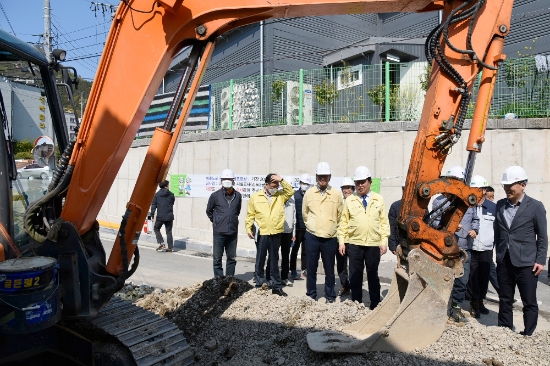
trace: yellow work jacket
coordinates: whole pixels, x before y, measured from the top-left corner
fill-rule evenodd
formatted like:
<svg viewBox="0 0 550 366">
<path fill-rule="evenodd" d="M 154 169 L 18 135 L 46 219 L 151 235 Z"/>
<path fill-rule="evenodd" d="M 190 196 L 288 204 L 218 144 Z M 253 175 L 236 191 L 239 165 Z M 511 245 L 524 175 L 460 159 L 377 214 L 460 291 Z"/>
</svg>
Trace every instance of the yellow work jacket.
<svg viewBox="0 0 550 366">
<path fill-rule="evenodd" d="M 265 192 L 264 188 L 252 195 L 249 200 L 245 225 L 247 233 L 252 233 L 252 227 L 255 220 L 259 228 L 260 235 L 272 235 L 284 232 L 284 221 L 285 223 L 284 207 L 285 203 L 294 193 L 292 186 L 287 182 L 282 179 L 281 183 L 283 190 L 279 190 L 271 196 L 271 201 L 270 203 Z"/>
<path fill-rule="evenodd" d="M 343 200 L 341 193 L 329 185 L 322 196 L 317 186 L 315 186 L 307 190 L 303 198 L 302 209 L 303 218 L 307 231 L 316 236 L 324 238 L 332 238 L 336 237 L 337 231 L 337 226 L 342 212 Z"/>
<path fill-rule="evenodd" d="M 383 196 L 371 191 L 366 209 L 364 208 L 361 197 L 356 193 L 347 197 L 344 203 L 344 207 L 338 227 L 338 239 L 340 246 L 346 243 L 364 246 L 387 246 L 388 238 L 390 235 L 390 229 L 388 217 L 386 211 Z"/>
</svg>

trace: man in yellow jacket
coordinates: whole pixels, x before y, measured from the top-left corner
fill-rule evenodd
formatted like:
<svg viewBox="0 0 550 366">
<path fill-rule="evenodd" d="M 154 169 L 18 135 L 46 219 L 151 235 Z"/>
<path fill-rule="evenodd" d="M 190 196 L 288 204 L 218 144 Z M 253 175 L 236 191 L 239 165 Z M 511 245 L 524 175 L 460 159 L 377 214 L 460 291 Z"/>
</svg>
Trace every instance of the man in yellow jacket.
<svg viewBox="0 0 550 366">
<path fill-rule="evenodd" d="M 380 285 L 378 271 L 381 255 L 386 254 L 388 239 L 390 232 L 389 222 L 382 196 L 370 190 L 372 181 L 371 174 L 368 168 L 360 165 L 355 171 L 354 181 L 356 192 L 345 200 L 343 210 L 338 228 L 339 252 L 344 255 L 346 248 L 345 244 L 349 243 L 347 250 L 349 260 L 350 282 L 352 301 L 362 302 L 362 293 L 363 271 L 366 266 L 370 300 L 370 310 L 374 309 L 381 302 Z"/>
<path fill-rule="evenodd" d="M 341 193 L 336 189 L 330 186 L 331 171 L 328 163 L 322 162 L 317 165 L 316 174 L 317 185 L 307 190 L 303 198 L 302 211 L 303 218 L 306 228 L 305 239 L 306 247 L 307 277 L 306 286 L 307 290 L 306 295 L 314 299 L 317 299 L 316 279 L 319 256 L 321 256 L 325 273 L 325 296 L 327 304 L 334 302 L 336 297 L 335 286 L 335 277 L 334 270 L 336 253 L 338 246 L 336 237 L 337 231 L 337 226 L 342 210 L 343 199 Z"/>
<path fill-rule="evenodd" d="M 251 196 L 249 200 L 247 213 L 245 224 L 248 236 L 253 240 L 252 227 L 255 220 L 259 230 L 259 234 L 255 267 L 256 287 L 261 287 L 266 282 L 264 270 L 266 257 L 269 252 L 269 260 L 270 278 L 272 281 L 272 293 L 282 296 L 287 296 L 282 290 L 282 284 L 278 265 L 279 257 L 279 250 L 281 243 L 281 235 L 284 230 L 284 223 L 285 219 L 284 210 L 285 203 L 294 193 L 292 186 L 281 178 L 278 174 L 271 173 L 266 176 L 264 188 Z M 280 183 L 282 186 L 283 190 L 278 190 Z"/>
</svg>

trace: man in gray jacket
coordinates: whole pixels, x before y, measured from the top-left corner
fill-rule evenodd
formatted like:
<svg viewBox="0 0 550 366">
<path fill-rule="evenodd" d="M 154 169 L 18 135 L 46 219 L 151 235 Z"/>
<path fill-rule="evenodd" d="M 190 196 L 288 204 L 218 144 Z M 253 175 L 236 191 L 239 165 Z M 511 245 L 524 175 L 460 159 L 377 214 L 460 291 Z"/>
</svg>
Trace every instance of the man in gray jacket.
<svg viewBox="0 0 550 366">
<path fill-rule="evenodd" d="M 477 215 L 480 220 L 480 225 L 477 237 L 473 240 L 473 244 L 471 252 L 470 271 L 468 286 L 468 291 L 470 295 L 470 314 L 475 318 L 479 318 L 481 314 L 488 315 L 490 311 L 484 306 L 483 301 L 487 293 L 492 261 L 493 261 L 494 226 L 494 222 L 496 214 L 496 204 L 488 200 L 483 196 L 481 200 L 476 206 Z M 480 189 L 484 195 L 488 182 L 481 176 L 477 175 L 472 178 L 470 185 L 471 187 Z"/>
<path fill-rule="evenodd" d="M 501 182 L 507 197 L 497 202 L 494 227 L 498 283 L 500 287 L 499 296 L 499 304 L 498 325 L 513 329 L 513 303 L 516 284 L 523 303 L 523 310 L 524 330 L 520 334 L 531 337 L 536 328 L 538 316 L 538 307 L 536 295 L 538 276 L 544 268 L 548 245 L 546 212 L 543 203 L 528 196 L 524 192 L 528 179 L 527 175 L 524 169 L 518 166 L 511 166 L 506 169 Z"/>
<path fill-rule="evenodd" d="M 465 320 L 465 317 L 461 310 L 461 305 L 465 298 L 466 294 L 470 270 L 470 265 L 471 251 L 473 240 L 477 235 L 479 230 L 479 219 L 476 213 L 476 209 L 472 207 L 467 209 L 455 234 L 459 247 L 467 252 L 468 257 L 464 264 L 464 275 L 459 278 L 455 278 L 451 295 L 451 307 L 449 310 L 449 319 L 458 323 Z M 450 205 L 450 201 L 446 196 L 442 195 L 434 199 L 433 206 L 435 208 L 440 207 L 431 215 L 436 218 L 432 224 L 435 228 L 439 228 L 441 213 Z M 446 176 L 455 179 L 464 180 L 464 169 L 459 166 L 454 166 L 448 170 Z"/>
<path fill-rule="evenodd" d="M 225 249 L 227 259 L 226 264 L 226 276 L 232 276 L 235 274 L 237 241 L 238 233 L 238 219 L 241 209 L 242 198 L 240 193 L 234 189 L 234 175 L 231 170 L 226 169 L 222 172 L 221 179 L 222 188 L 212 193 L 207 203 L 206 213 L 213 225 L 213 268 L 215 277 L 223 276 L 222 258 Z"/>
</svg>

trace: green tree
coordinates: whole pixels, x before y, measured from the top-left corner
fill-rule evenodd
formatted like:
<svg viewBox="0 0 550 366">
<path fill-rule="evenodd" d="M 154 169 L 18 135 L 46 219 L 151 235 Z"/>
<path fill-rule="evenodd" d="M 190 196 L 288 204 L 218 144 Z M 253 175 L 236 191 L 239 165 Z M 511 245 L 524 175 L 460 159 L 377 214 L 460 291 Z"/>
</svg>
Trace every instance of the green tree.
<svg viewBox="0 0 550 366">
<path fill-rule="evenodd" d="M 326 111 L 329 116 L 329 121 L 332 122 L 332 105 L 338 96 L 338 91 L 335 85 L 331 83 L 328 79 L 324 79 L 322 83 L 314 86 L 315 97 L 320 106 L 326 106 Z"/>
<path fill-rule="evenodd" d="M 82 101 L 82 110 L 85 110 L 89 95 L 91 90 L 92 82 L 83 79 L 79 77 L 78 88 L 77 90 L 73 84 L 73 96 L 78 116 L 82 118 L 80 111 L 81 103 Z M 65 111 L 74 112 L 67 93 L 66 88 L 60 86 L 59 91 L 63 107 Z M 74 74 L 70 73 L 72 79 L 73 75 Z M 58 75 L 61 77 L 61 74 Z"/>
<path fill-rule="evenodd" d="M 14 140 L 13 143 L 13 147 L 16 160 L 17 159 L 33 159 L 32 150 L 34 147 L 34 143 L 29 139 L 25 139 L 20 141 Z"/>
</svg>

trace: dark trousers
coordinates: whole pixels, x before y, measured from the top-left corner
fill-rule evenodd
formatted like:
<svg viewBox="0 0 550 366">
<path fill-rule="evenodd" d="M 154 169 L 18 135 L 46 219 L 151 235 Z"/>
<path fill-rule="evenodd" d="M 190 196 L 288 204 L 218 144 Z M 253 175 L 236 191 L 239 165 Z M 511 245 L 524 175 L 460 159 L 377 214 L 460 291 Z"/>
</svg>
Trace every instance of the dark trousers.
<svg viewBox="0 0 550 366">
<path fill-rule="evenodd" d="M 281 236 L 281 280 L 288 280 L 289 271 L 290 263 L 290 256 L 291 248 L 293 233 L 282 233 Z"/>
<path fill-rule="evenodd" d="M 361 246 L 352 244 L 348 244 L 349 268 L 350 276 L 349 280 L 352 297 L 352 301 L 362 302 L 362 294 L 363 272 L 366 267 L 366 270 L 369 290 L 370 304 L 370 310 L 374 309 L 381 301 L 381 288 L 378 273 L 378 269 L 381 257 L 380 252 L 380 248 L 377 246 Z"/>
<path fill-rule="evenodd" d="M 339 250 L 337 250 L 336 255 L 336 263 L 337 271 L 342 287 L 350 288 L 349 280 L 348 275 L 348 244 L 346 244 L 346 251 L 344 255 L 343 256 L 341 255 Z"/>
<path fill-rule="evenodd" d="M 227 257 L 226 264 L 226 276 L 234 276 L 235 272 L 236 260 L 237 234 L 228 235 L 213 233 L 213 268 L 215 277 L 223 276 L 222 258 L 225 249 L 226 257 Z"/>
<path fill-rule="evenodd" d="M 515 267 L 511 262 L 508 251 L 505 256 L 502 262 L 498 264 L 497 269 L 498 280 L 500 288 L 499 291 L 499 302 L 498 325 L 513 329 L 513 304 L 516 284 L 518 287 L 523 305 L 523 317 L 526 335 L 532 335 L 536 328 L 538 315 L 538 307 L 536 295 L 536 291 L 538 279 L 532 272 L 532 266 L 522 267 Z"/>
<path fill-rule="evenodd" d="M 472 250 L 470 253 L 471 256 L 470 269 L 468 288 L 472 301 L 478 301 L 484 299 L 487 293 L 490 274 L 490 268 L 492 261 L 493 250 L 479 251 Z"/>
<path fill-rule="evenodd" d="M 495 289 L 498 295 L 499 292 L 499 286 L 497 276 L 496 266 L 494 262 L 491 257 L 490 267 L 490 271 L 489 280 L 494 289 Z"/>
<path fill-rule="evenodd" d="M 279 250 L 281 243 L 281 234 L 276 234 L 272 235 L 260 235 L 258 239 L 258 243 L 255 267 L 256 287 L 261 287 L 263 283 L 267 283 L 264 272 L 264 268 L 267 256 L 269 252 L 269 276 L 273 289 L 278 289 L 282 288 L 281 279 L 279 272 L 278 262 L 279 260 Z"/>
<path fill-rule="evenodd" d="M 451 297 L 452 303 L 459 305 L 464 301 L 466 294 L 468 281 L 470 276 L 470 270 L 471 256 L 472 250 L 466 250 L 468 259 L 463 263 L 464 271 L 463 276 L 459 278 L 455 278 L 452 290 Z"/>
<path fill-rule="evenodd" d="M 173 249 L 173 238 L 172 234 L 173 220 L 169 221 L 162 221 L 156 220 L 154 226 L 154 231 L 158 245 L 164 243 L 164 240 L 161 233 L 160 232 L 161 227 L 164 225 L 165 227 L 167 238 L 168 249 Z"/>
<path fill-rule="evenodd" d="M 306 250 L 305 246 L 306 246 L 304 239 L 306 230 L 300 229 L 296 229 L 296 238 L 294 244 L 292 248 L 290 260 L 290 271 L 296 271 L 296 266 L 298 251 L 302 245 L 301 258 L 301 270 L 303 271 L 307 268 L 306 263 L 307 263 L 306 254 Z"/>
<path fill-rule="evenodd" d="M 305 234 L 305 240 L 307 243 L 306 250 L 307 266 L 306 295 L 314 299 L 317 299 L 317 289 L 316 287 L 317 271 L 319 256 L 321 257 L 325 274 L 325 296 L 327 300 L 333 300 L 336 298 L 334 269 L 335 263 L 335 257 L 338 246 L 337 239 L 335 238 L 323 238 L 315 236 L 307 231 Z"/>
</svg>

